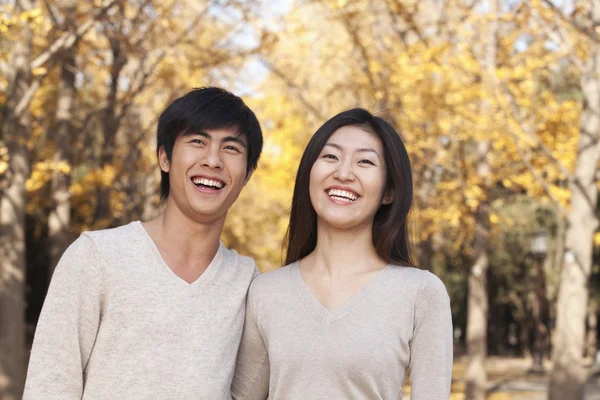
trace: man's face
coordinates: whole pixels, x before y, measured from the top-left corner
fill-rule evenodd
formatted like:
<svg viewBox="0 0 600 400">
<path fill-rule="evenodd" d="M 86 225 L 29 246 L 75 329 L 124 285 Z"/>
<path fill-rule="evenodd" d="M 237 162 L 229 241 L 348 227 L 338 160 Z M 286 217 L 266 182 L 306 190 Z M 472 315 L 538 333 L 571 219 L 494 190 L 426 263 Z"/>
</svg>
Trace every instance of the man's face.
<svg viewBox="0 0 600 400">
<path fill-rule="evenodd" d="M 217 129 L 181 135 L 175 141 L 170 162 L 163 147 L 159 152 L 159 160 L 162 170 L 169 174 L 170 189 L 168 202 L 172 203 L 191 219 L 203 222 L 213 222 L 225 217 L 227 212 L 250 177 L 247 173 L 247 138 L 235 129 Z"/>
</svg>

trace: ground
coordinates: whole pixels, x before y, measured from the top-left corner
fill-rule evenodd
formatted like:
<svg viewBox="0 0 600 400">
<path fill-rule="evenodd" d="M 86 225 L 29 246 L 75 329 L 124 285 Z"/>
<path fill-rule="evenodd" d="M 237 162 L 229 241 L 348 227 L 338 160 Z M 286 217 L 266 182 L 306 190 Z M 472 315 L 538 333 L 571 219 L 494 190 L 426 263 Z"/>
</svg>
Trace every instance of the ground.
<svg viewBox="0 0 600 400">
<path fill-rule="evenodd" d="M 486 368 L 488 373 L 489 387 L 487 400 L 546 400 L 549 376 L 546 374 L 537 375 L 528 373 L 531 363 L 531 359 L 500 357 L 489 357 L 486 362 Z M 466 364 L 466 357 L 460 357 L 455 360 L 453 367 L 453 376 L 451 400 L 465 400 L 465 387 L 464 372 Z M 600 400 L 600 376 L 590 380 L 585 391 L 585 400 Z M 410 387 L 408 384 L 405 389 L 403 400 L 410 400 Z M 550 371 L 551 365 L 545 364 L 546 371 Z"/>
</svg>

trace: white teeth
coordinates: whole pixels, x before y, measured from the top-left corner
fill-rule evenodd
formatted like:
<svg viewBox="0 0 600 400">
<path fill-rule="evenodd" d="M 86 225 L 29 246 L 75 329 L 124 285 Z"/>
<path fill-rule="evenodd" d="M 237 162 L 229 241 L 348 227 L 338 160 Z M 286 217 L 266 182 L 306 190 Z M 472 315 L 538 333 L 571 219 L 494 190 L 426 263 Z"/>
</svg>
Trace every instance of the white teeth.
<svg viewBox="0 0 600 400">
<path fill-rule="evenodd" d="M 195 178 L 191 181 L 193 181 L 193 183 L 197 185 L 200 184 L 207 186 L 211 186 L 219 189 L 223 187 L 224 186 L 223 182 L 218 181 L 214 180 L 210 180 L 205 178 Z"/>
<path fill-rule="evenodd" d="M 350 192 L 344 190 L 334 189 L 330 189 L 328 192 L 328 196 L 332 196 L 339 197 L 353 201 L 357 199 L 357 195 L 354 194 Z"/>
</svg>

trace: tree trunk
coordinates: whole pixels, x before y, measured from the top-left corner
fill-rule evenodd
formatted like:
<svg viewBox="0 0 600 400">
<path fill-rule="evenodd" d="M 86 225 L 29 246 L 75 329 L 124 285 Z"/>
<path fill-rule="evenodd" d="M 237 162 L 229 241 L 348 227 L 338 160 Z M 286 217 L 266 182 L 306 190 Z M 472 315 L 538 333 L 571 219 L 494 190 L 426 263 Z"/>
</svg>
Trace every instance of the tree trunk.
<svg viewBox="0 0 600 400">
<path fill-rule="evenodd" d="M 597 332 L 598 320 L 597 316 L 598 310 L 598 306 L 596 298 L 592 297 L 589 303 L 587 323 L 586 353 L 586 358 L 590 365 L 594 365 L 596 357 L 597 347 Z"/>
<path fill-rule="evenodd" d="M 126 57 L 123 53 L 119 39 L 115 37 L 109 38 L 112 52 L 111 79 L 110 89 L 107 100 L 107 104 L 104 110 L 102 123 L 103 143 L 100 158 L 100 168 L 105 169 L 113 164 L 115 150 L 116 148 L 116 136 L 120 125 L 120 121 L 117 115 L 117 103 L 118 85 L 121 72 L 126 63 Z M 110 226 L 112 220 L 110 202 L 110 187 L 100 187 L 97 191 L 97 200 L 95 212 L 95 222 L 97 228 L 104 228 Z"/>
<path fill-rule="evenodd" d="M 487 196 L 480 200 L 475 216 L 474 263 L 470 270 L 468 281 L 467 340 L 466 395 L 466 400 L 482 400 L 486 399 L 487 381 L 487 374 L 485 368 L 485 361 L 487 354 L 488 293 L 487 288 L 487 274 L 489 265 L 488 252 L 489 248 L 490 214 L 490 205 Z M 490 22 L 486 33 L 484 63 L 485 73 L 482 79 L 484 94 L 492 95 L 493 91 L 493 82 L 491 76 L 495 75 L 497 40 L 497 13 L 499 9 L 499 0 L 491 0 L 489 12 L 493 18 Z M 477 144 L 478 163 L 476 167 L 480 183 L 486 194 L 490 184 L 490 166 L 487 156 L 491 144 L 485 140 L 480 140 Z M 491 122 L 493 114 L 492 106 L 488 100 L 482 100 L 482 113 L 488 115 Z"/>
<path fill-rule="evenodd" d="M 470 271 L 468 281 L 468 301 L 466 342 L 467 340 L 467 365 L 465 373 L 467 382 L 466 395 L 466 400 L 483 400 L 486 396 L 487 375 L 485 368 L 485 360 L 487 353 L 487 316 L 488 312 L 487 274 L 489 264 L 488 255 L 489 215 L 489 209 L 486 202 L 481 202 L 476 216 L 475 243 L 475 261 Z"/>
<path fill-rule="evenodd" d="M 592 263 L 593 236 L 598 224 L 595 213 L 598 190 L 596 186 L 595 172 L 600 156 L 599 134 L 600 128 L 600 46 L 596 43 L 592 43 L 590 58 L 581 76 L 581 86 L 584 98 L 583 110 L 580 123 L 580 136 L 574 175 L 570 185 L 571 193 L 571 200 L 566 237 L 566 249 L 558 296 L 556 330 L 554 335 L 553 352 L 554 367 L 550 379 L 550 400 L 577 399 L 581 397 L 581 385 L 585 380 L 585 372 L 583 362 L 583 356 L 585 345 L 585 328 L 588 298 L 588 286 Z M 594 26 L 600 24 L 600 0 L 591 1 Z"/>
<path fill-rule="evenodd" d="M 2 400 L 16 400 L 21 398 L 25 379 L 26 363 L 25 290 L 26 286 L 25 233 L 25 217 L 26 195 L 25 183 L 30 174 L 30 156 L 27 145 L 30 129 L 30 118 L 28 107 L 20 105 L 32 80 L 30 64 L 33 32 L 26 24 L 22 29 L 20 39 L 13 47 L 9 82 L 2 133 L 9 152 L 9 169 L 7 175 L 8 185 L 2 196 L 0 204 L 0 392 Z M 16 1 L 16 12 L 29 11 L 33 5 L 28 1 Z"/>
<path fill-rule="evenodd" d="M 54 165 L 61 164 L 70 167 L 71 159 L 70 149 L 72 144 L 71 135 L 71 126 L 72 110 L 75 97 L 75 74 L 76 66 L 75 62 L 76 46 L 67 51 L 62 61 L 61 78 L 59 85 L 54 141 L 55 145 L 55 153 L 53 159 Z M 60 258 L 70 242 L 70 236 L 69 231 L 71 210 L 69 197 L 70 171 L 60 169 L 53 172 L 51 187 L 52 208 L 49 215 L 48 224 L 49 233 L 50 273 L 51 275 Z"/>
</svg>

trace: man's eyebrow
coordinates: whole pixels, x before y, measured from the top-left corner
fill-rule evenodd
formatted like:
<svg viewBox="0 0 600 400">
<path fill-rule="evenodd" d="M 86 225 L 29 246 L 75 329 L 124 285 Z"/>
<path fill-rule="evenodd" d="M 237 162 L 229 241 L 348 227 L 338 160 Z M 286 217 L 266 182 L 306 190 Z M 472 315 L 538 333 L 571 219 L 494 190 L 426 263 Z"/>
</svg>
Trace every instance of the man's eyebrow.
<svg viewBox="0 0 600 400">
<path fill-rule="evenodd" d="M 242 147 L 247 148 L 247 146 L 241 138 L 240 139 L 241 134 L 236 135 L 238 136 L 226 136 L 221 139 L 221 143 L 228 142 L 232 142 L 237 143 L 242 146 Z M 190 132 L 186 133 L 186 136 L 197 135 L 204 137 L 210 140 L 214 139 L 213 138 L 210 134 L 204 131 L 197 131 L 195 132 Z"/>
<path fill-rule="evenodd" d="M 233 142 L 237 143 L 242 146 L 242 147 L 247 148 L 247 146 L 244 142 L 240 137 L 239 135 L 237 136 L 227 136 L 223 138 L 222 138 L 221 142 Z"/>
<path fill-rule="evenodd" d="M 375 153 L 379 158 L 379 153 L 375 150 L 372 148 L 359 148 L 354 151 L 359 152 L 370 152 Z M 341 151 L 345 148 L 344 147 L 338 144 L 329 142 L 324 145 L 326 146 L 330 146 L 335 148 Z"/>
<path fill-rule="evenodd" d="M 189 136 L 198 135 L 204 137 L 208 139 L 212 139 L 212 136 L 206 132 L 202 131 L 191 131 L 185 133 L 185 136 Z"/>
</svg>

